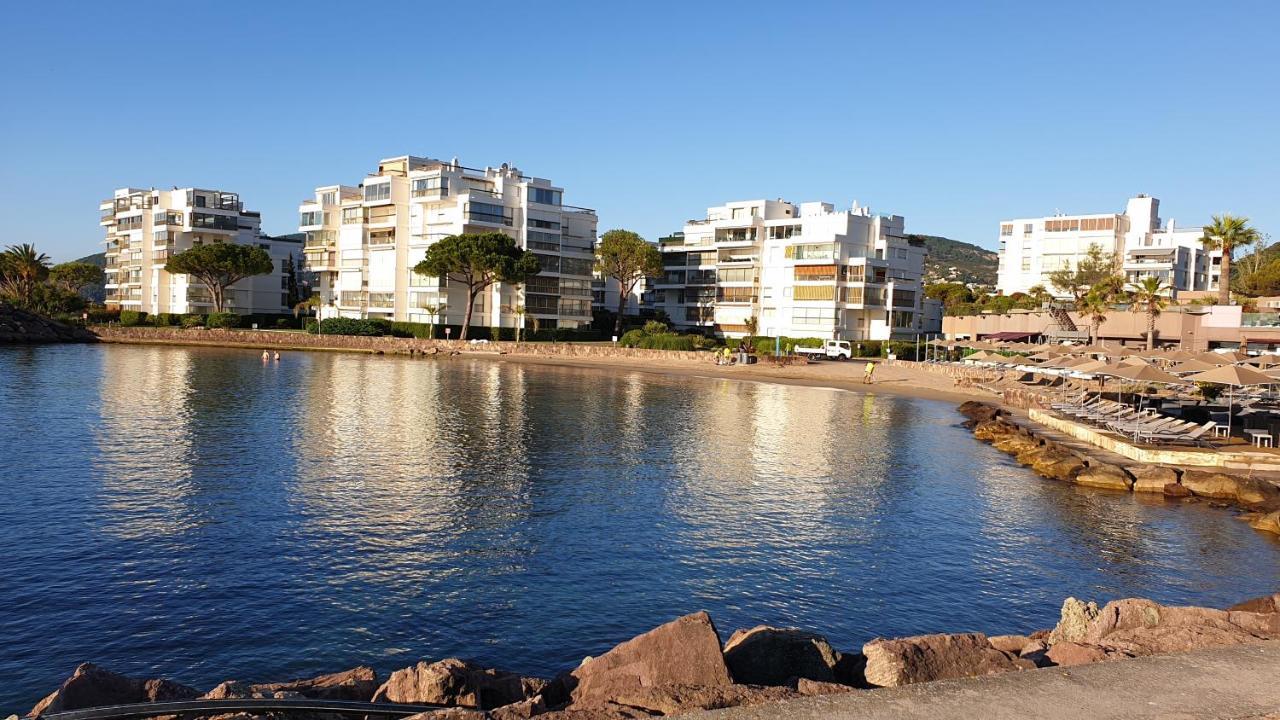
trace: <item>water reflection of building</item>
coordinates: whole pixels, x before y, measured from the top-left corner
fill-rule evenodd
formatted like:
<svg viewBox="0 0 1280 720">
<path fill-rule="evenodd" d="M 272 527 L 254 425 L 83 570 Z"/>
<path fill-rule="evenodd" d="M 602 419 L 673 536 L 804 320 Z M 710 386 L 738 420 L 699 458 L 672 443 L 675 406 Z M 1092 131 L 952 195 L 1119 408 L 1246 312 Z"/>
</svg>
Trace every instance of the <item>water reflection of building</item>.
<svg viewBox="0 0 1280 720">
<path fill-rule="evenodd" d="M 93 435 L 98 451 L 94 472 L 102 509 L 100 520 L 102 530 L 122 538 L 144 539 L 150 536 L 179 534 L 198 520 L 199 508 L 191 499 L 189 459 L 192 447 L 190 401 L 193 358 L 190 354 L 153 348 L 118 346 L 103 351 L 99 383 L 100 415 Z"/>
</svg>

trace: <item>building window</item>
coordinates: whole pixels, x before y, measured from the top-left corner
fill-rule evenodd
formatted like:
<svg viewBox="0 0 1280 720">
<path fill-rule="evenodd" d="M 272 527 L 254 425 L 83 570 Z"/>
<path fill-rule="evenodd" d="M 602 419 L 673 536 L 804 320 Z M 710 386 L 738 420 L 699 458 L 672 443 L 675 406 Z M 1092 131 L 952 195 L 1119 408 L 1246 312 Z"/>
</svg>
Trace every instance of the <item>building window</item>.
<svg viewBox="0 0 1280 720">
<path fill-rule="evenodd" d="M 561 228 L 561 224 L 556 221 L 552 221 L 533 218 L 529 218 L 526 225 L 530 228 L 537 228 L 543 230 L 552 230 L 558 232 Z"/>
<path fill-rule="evenodd" d="M 718 270 L 718 278 L 720 282 L 752 282 L 754 279 L 754 268 L 726 268 Z"/>
<path fill-rule="evenodd" d="M 412 197 L 447 197 L 449 193 L 448 177 L 428 177 L 414 179 L 412 183 L 411 193 Z"/>
<path fill-rule="evenodd" d="M 336 204 L 336 193 L 332 191 L 321 193 L 321 204 L 327 206 Z"/>
<path fill-rule="evenodd" d="M 530 187 L 529 189 L 528 198 L 530 202 L 557 206 L 561 205 L 561 199 L 562 195 L 561 191 L 546 188 Z"/>
<path fill-rule="evenodd" d="M 740 219 L 746 217 L 746 208 L 739 208 L 731 208 L 731 219 Z"/>
<path fill-rule="evenodd" d="M 371 201 L 384 201 L 390 199 L 390 188 L 391 182 L 386 182 L 367 185 L 364 188 L 364 200 L 368 202 Z"/>
<path fill-rule="evenodd" d="M 321 225 L 323 221 L 323 213 L 319 211 L 309 211 L 301 213 L 300 226 L 312 226 Z"/>
<path fill-rule="evenodd" d="M 817 285 L 813 286 L 795 286 L 793 298 L 797 300 L 822 301 L 831 301 L 835 299 L 835 285 Z"/>
<path fill-rule="evenodd" d="M 768 238 L 772 240 L 787 239 L 801 234 L 801 225 L 795 224 L 783 225 L 772 226 L 768 228 Z"/>
<path fill-rule="evenodd" d="M 1024 257 L 1021 261 L 1021 269 L 1023 272 L 1027 272 L 1031 270 L 1031 259 Z"/>
<path fill-rule="evenodd" d="M 835 265 L 799 265 L 794 267 L 793 279 L 798 282 L 802 281 L 813 282 L 831 282 L 835 280 L 837 272 Z"/>
<path fill-rule="evenodd" d="M 192 212 L 192 228 L 197 229 L 236 230 L 238 226 L 236 217 L 225 215 L 217 215 L 208 213 Z"/>
<path fill-rule="evenodd" d="M 1011 236 L 1013 233 L 1013 224 L 1000 224 L 1000 236 Z"/>
<path fill-rule="evenodd" d="M 802 260 L 826 260 L 834 258 L 834 244 L 830 243 L 823 243 L 821 244 L 804 244 L 789 246 L 785 248 L 785 257 L 789 259 Z"/>
<path fill-rule="evenodd" d="M 364 212 L 362 207 L 352 207 L 342 209 L 342 224 L 361 224 L 364 220 Z"/>
<path fill-rule="evenodd" d="M 836 318 L 836 312 L 834 308 L 807 308 L 801 307 L 792 309 L 792 323 L 798 325 L 818 325 L 834 323 Z"/>
</svg>

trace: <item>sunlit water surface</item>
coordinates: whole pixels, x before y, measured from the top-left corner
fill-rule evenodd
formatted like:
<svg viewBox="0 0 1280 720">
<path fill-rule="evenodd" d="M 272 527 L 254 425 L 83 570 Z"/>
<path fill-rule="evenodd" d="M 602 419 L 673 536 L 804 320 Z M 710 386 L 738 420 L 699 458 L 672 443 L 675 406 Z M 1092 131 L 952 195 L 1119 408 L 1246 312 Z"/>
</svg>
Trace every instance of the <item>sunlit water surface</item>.
<svg viewBox="0 0 1280 720">
<path fill-rule="evenodd" d="M 84 660 L 137 676 L 167 676 L 204 689 L 224 679 L 283 679 L 368 663 L 383 673 L 419 660 L 457 655 L 522 672 L 549 675 L 677 615 L 706 608 L 723 633 L 764 622 L 815 629 L 846 650 L 874 637 L 941 631 L 1018 632 L 1051 626 L 1065 595 L 1106 599 L 1139 594 L 1169 602 L 1221 605 L 1277 589 L 1280 546 L 1219 510 L 1086 490 L 1039 479 L 961 429 L 952 404 L 809 388 L 479 361 L 295 353 L 265 365 L 253 351 L 113 346 L 0 348 L 0 710 L 24 711 Z"/>
</svg>

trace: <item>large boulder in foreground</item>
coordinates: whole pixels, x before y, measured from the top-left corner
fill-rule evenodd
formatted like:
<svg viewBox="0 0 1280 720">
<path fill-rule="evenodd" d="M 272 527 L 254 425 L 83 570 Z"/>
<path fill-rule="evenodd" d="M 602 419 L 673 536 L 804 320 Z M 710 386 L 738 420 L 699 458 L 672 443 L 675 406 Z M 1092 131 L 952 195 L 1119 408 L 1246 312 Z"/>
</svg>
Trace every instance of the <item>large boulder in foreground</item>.
<svg viewBox="0 0 1280 720">
<path fill-rule="evenodd" d="M 863 653 L 866 657 L 865 678 L 871 686 L 888 687 L 945 679 L 972 677 L 1035 668 L 1034 663 L 994 648 L 984 633 L 967 633 L 963 634 L 933 634 L 890 640 L 880 639 L 864 644 Z"/>
<path fill-rule="evenodd" d="M 1124 468 L 1134 479 L 1133 491 L 1137 492 L 1162 494 L 1166 485 L 1171 484 L 1178 484 L 1179 476 L 1178 472 L 1171 467 L 1147 464 L 1141 465 L 1131 465 Z"/>
<path fill-rule="evenodd" d="M 1233 475 L 1211 471 L 1187 470 L 1182 473 L 1181 484 L 1197 496 L 1230 501 L 1243 505 L 1274 510 L 1280 509 L 1280 489 L 1268 481 L 1250 477 Z"/>
<path fill-rule="evenodd" d="M 1274 613 L 1280 611 L 1280 592 L 1265 596 L 1246 600 L 1231 606 L 1228 610 L 1259 613 Z"/>
<path fill-rule="evenodd" d="M 545 685 L 545 681 L 480 666 L 454 657 L 433 663 L 420 662 L 416 665 L 393 672 L 386 682 L 373 693 L 373 701 L 380 702 L 434 704 L 487 710 L 524 701 L 539 693 Z"/>
<path fill-rule="evenodd" d="M 728 640 L 724 649 L 724 658 L 735 683 L 771 686 L 787 685 L 799 678 L 829 683 L 836 680 L 835 670 L 841 655 L 821 636 L 798 629 L 758 626 L 749 630 L 738 630 Z"/>
<path fill-rule="evenodd" d="M 1131 490 L 1134 484 L 1134 480 L 1122 467 L 1095 460 L 1090 460 L 1086 468 L 1076 476 L 1076 483 L 1083 486 L 1127 492 Z"/>
<path fill-rule="evenodd" d="M 1132 657 L 1218 647 L 1280 638 L 1280 614 L 1221 610 L 1207 608 L 1164 606 L 1146 599 L 1125 599 L 1111 602 L 1092 613 L 1078 613 L 1064 605 L 1063 620 L 1051 635 L 1052 643 L 1069 642 L 1098 649 L 1106 656 L 1115 655 Z M 1048 657 L 1053 658 L 1054 654 L 1052 646 Z"/>
<path fill-rule="evenodd" d="M 707 612 L 698 612 L 674 620 L 618 645 L 601 656 L 585 660 L 578 668 L 559 678 L 547 688 L 543 696 L 549 706 L 557 707 L 570 702 L 574 708 L 608 704 L 623 694 L 661 686 L 696 686 L 709 688 L 731 685 L 732 680 L 722 654 L 719 636 Z"/>
<path fill-rule="evenodd" d="M 58 690 L 47 696 L 34 706 L 29 714 L 34 715 L 67 711 L 109 705 L 192 699 L 200 696 L 197 690 L 163 679 L 143 680 L 131 678 L 107 670 L 91 663 L 86 663 L 77 667 L 72 676 L 67 679 Z"/>
</svg>

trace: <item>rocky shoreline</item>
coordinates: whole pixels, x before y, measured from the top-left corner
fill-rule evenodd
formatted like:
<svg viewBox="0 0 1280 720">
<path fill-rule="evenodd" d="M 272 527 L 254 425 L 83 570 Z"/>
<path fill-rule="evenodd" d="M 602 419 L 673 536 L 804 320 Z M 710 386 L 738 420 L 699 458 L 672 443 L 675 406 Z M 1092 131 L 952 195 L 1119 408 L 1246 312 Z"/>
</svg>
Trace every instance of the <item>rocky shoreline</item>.
<svg viewBox="0 0 1280 720">
<path fill-rule="evenodd" d="M 1115 465 L 1038 435 L 1034 431 L 1010 421 L 1001 409 L 988 403 L 970 401 L 959 405 L 959 411 L 969 419 L 965 423 L 973 432 L 975 437 L 1008 454 L 1043 477 L 1093 488 L 1123 492 L 1148 493 L 1183 502 L 1206 502 L 1240 511 L 1237 517 L 1257 530 L 1280 535 L 1280 488 L 1269 481 L 1220 469 L 1196 470 L 1150 464 Z"/>
<path fill-rule="evenodd" d="M 92 342 L 96 340 L 95 336 L 81 328 L 66 325 L 12 306 L 5 303 L 0 303 L 0 345 L 11 344 L 85 342 Z"/>
<path fill-rule="evenodd" d="M 872 640 L 856 652 L 839 652 L 820 635 L 797 629 L 762 626 L 734 632 L 723 645 L 709 614 L 700 612 L 681 617 L 620 644 L 553 679 L 530 678 L 455 658 L 423 662 L 395 671 L 382 683 L 373 669 L 362 667 L 306 679 L 260 683 L 227 680 L 204 692 L 167 679 L 133 679 L 88 663 L 80 666 L 57 690 L 34 705 L 31 716 L 105 705 L 203 699 L 299 698 L 437 705 L 444 708 L 413 716 L 417 720 L 510 720 L 537 717 L 546 720 L 620 720 L 678 715 L 690 712 L 842 693 L 873 692 L 878 688 L 1082 664 L 1280 639 L 1280 593 L 1239 603 L 1227 610 L 1166 606 L 1144 599 L 1124 599 L 1098 605 L 1067 598 L 1056 627 L 1025 635 L 943 634 Z M 218 716 L 223 720 L 255 720 L 274 716 L 242 713 Z"/>
</svg>

